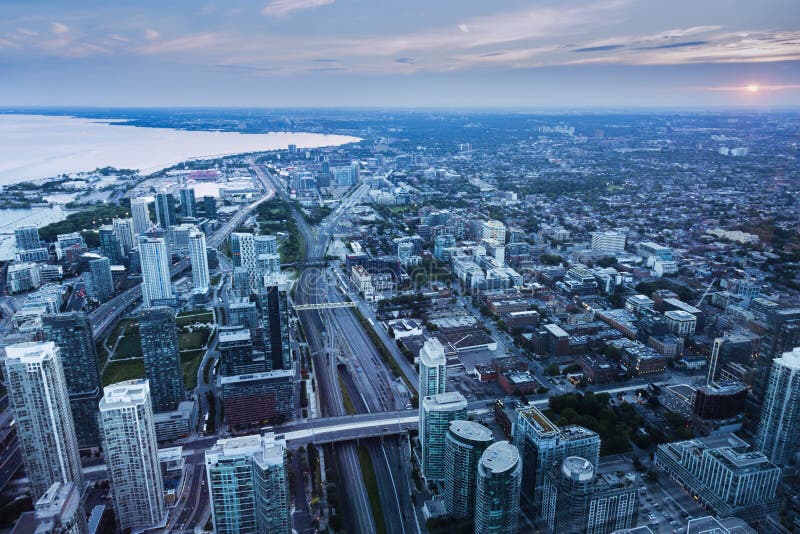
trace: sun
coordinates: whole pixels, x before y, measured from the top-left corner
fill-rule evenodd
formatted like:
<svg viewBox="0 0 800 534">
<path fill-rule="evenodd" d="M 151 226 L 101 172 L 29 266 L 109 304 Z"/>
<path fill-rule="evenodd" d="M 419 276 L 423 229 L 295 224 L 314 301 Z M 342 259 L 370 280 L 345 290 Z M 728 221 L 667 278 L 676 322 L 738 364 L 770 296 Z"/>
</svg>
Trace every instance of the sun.
<svg viewBox="0 0 800 534">
<path fill-rule="evenodd" d="M 745 90 L 748 92 L 753 93 L 760 92 L 758 91 L 762 88 L 757 84 L 750 84 L 745 86 Z"/>
</svg>

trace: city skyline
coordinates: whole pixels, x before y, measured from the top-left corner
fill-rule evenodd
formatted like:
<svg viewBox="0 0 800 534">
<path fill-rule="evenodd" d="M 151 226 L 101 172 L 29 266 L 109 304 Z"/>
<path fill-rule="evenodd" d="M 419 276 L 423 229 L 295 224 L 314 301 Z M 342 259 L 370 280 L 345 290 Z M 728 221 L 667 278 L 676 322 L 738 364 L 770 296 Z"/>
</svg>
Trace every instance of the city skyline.
<svg viewBox="0 0 800 534">
<path fill-rule="evenodd" d="M 788 21 L 800 20 L 800 5 L 782 0 L 731 6 L 721 1 L 653 6 L 626 0 L 578 0 L 567 2 L 411 2 L 394 9 L 366 2 L 334 0 L 245 0 L 232 2 L 160 4 L 142 1 L 128 7 L 89 1 L 82 10 L 52 1 L 4 3 L 6 15 L 0 25 L 0 64 L 8 78 L 0 92 L 1 106 L 110 106 L 521 107 L 562 108 L 675 107 L 794 107 L 800 98 L 800 28 Z M 61 88 L 57 102 L 47 88 L 55 79 Z"/>
</svg>

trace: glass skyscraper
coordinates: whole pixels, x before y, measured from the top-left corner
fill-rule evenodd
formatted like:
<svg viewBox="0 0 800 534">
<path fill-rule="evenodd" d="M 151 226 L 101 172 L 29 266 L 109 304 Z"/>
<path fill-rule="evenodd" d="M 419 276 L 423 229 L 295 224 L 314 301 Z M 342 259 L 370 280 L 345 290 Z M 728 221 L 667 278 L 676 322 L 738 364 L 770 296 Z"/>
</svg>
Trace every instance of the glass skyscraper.
<svg viewBox="0 0 800 534">
<path fill-rule="evenodd" d="M 467 401 L 461 393 L 455 392 L 450 392 L 424 397 L 421 404 L 422 414 L 419 427 L 419 434 L 422 451 L 422 474 L 428 480 L 443 480 L 445 476 L 445 438 L 452 421 L 466 419 L 467 413 Z"/>
<path fill-rule="evenodd" d="M 185 395 L 175 319 L 174 310 L 168 307 L 143 308 L 137 315 L 139 326 L 142 350 L 146 372 L 152 397 L 153 408 L 155 412 L 172 411 L 177 409 L 179 403 L 185 399 Z"/>
<path fill-rule="evenodd" d="M 482 455 L 478 464 L 475 509 L 475 534 L 516 534 L 518 530 L 520 491 L 522 480 L 522 465 L 517 447 L 507 441 L 500 441 L 489 446 Z"/>
<path fill-rule="evenodd" d="M 161 228 L 165 230 L 177 223 L 177 221 L 174 196 L 170 193 L 157 193 L 155 200 L 155 207 L 158 225 Z"/>
<path fill-rule="evenodd" d="M 46 339 L 54 343 L 59 347 L 78 443 L 81 448 L 95 447 L 100 444 L 98 413 L 98 405 L 101 395 L 101 386 L 96 349 L 91 325 L 88 317 L 83 311 L 43 316 L 43 328 Z"/>
<path fill-rule="evenodd" d="M 195 194 L 194 190 L 188 187 L 180 189 L 179 194 L 180 194 L 181 212 L 184 217 L 197 217 L 197 212 Z"/>
<path fill-rule="evenodd" d="M 206 473 L 211 501 L 212 519 L 215 534 L 269 534 L 278 533 L 287 534 L 291 532 L 290 507 L 286 469 L 286 442 L 270 432 L 261 436 L 253 435 L 218 440 L 215 446 L 205 452 Z"/>
<path fill-rule="evenodd" d="M 483 453 L 493 443 L 493 434 L 489 429 L 479 423 L 463 420 L 457 420 L 450 423 L 445 439 L 444 486 L 444 504 L 449 514 L 457 518 L 466 518 L 474 516 L 475 498 L 475 488 L 478 463 Z"/>
<path fill-rule="evenodd" d="M 142 298 L 144 307 L 162 305 L 173 302 L 175 298 L 171 281 L 170 262 L 171 257 L 165 240 L 159 237 L 147 237 L 141 236 L 139 240 L 139 251 L 142 274 Z"/>
<path fill-rule="evenodd" d="M 761 410 L 761 418 L 754 442 L 756 447 L 772 462 L 780 466 L 784 466 L 792 462 L 800 446 L 800 346 L 773 361 Z"/>
</svg>

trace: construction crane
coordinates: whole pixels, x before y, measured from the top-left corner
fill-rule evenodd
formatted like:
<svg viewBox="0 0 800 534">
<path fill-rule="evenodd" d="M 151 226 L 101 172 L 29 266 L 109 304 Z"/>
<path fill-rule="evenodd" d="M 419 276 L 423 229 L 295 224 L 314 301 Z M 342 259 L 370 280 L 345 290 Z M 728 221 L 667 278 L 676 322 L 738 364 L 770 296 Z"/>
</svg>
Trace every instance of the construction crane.
<svg viewBox="0 0 800 534">
<path fill-rule="evenodd" d="M 699 308 L 699 307 L 707 296 L 710 291 L 715 284 L 718 279 L 719 278 L 715 277 L 708 286 L 701 297 L 700 298 L 695 305 L 695 307 Z"/>
</svg>

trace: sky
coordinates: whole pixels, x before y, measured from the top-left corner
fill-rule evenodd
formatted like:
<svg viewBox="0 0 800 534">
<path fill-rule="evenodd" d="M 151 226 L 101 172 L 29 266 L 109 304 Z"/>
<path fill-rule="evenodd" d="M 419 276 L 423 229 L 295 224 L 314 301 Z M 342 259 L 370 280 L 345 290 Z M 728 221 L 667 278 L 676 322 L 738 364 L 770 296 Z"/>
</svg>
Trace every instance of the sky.
<svg viewBox="0 0 800 534">
<path fill-rule="evenodd" d="M 89 0 L 0 0 L 0 106 L 55 106 L 424 107 L 622 108 L 627 107 L 800 107 L 800 0 L 565 0 L 558 1 L 484 0 L 143 0 L 120 2 Z"/>
</svg>

